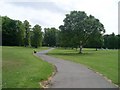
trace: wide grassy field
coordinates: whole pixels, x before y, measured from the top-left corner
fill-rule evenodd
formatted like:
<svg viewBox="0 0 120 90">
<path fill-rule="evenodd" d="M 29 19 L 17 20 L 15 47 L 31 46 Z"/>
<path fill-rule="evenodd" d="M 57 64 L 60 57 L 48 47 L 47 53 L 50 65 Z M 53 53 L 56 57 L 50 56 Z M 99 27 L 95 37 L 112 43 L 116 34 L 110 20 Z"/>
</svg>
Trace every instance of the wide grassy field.
<svg viewBox="0 0 120 90">
<path fill-rule="evenodd" d="M 46 79 L 52 74 L 54 66 L 46 62 L 41 60 L 37 57 L 32 54 L 34 49 L 33 48 L 17 47 L 2 47 L 2 67 L 3 65 L 2 72 L 2 82 L 3 88 L 37 88 L 42 87 L 39 84 L 39 82 Z M 35 50 L 39 51 L 44 50 L 49 48 L 39 48 Z"/>
<path fill-rule="evenodd" d="M 86 65 L 87 67 L 93 69 L 93 70 L 98 72 L 102 74 L 107 77 L 107 78 L 112 80 L 113 83 L 118 84 L 118 50 L 101 50 L 95 51 L 95 49 L 83 49 L 83 54 L 78 54 L 78 51 L 70 49 L 56 48 L 58 49 L 55 49 L 49 52 L 48 55 L 51 55 L 55 57 L 60 58 L 71 61 L 82 64 Z"/>
</svg>

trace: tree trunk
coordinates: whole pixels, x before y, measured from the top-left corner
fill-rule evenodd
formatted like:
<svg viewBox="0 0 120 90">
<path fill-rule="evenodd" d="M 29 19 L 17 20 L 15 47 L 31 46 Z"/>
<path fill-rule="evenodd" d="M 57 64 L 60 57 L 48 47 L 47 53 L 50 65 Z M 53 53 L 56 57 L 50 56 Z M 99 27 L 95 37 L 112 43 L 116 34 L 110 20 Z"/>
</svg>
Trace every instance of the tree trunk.
<svg viewBox="0 0 120 90">
<path fill-rule="evenodd" d="M 76 50 L 77 52 L 77 47 Z"/>
<path fill-rule="evenodd" d="M 80 45 L 80 49 L 79 53 L 82 54 L 82 45 Z"/>
<path fill-rule="evenodd" d="M 65 49 L 67 48 L 65 47 L 64 47 Z"/>
<path fill-rule="evenodd" d="M 96 50 L 97 52 L 97 47 Z"/>
</svg>

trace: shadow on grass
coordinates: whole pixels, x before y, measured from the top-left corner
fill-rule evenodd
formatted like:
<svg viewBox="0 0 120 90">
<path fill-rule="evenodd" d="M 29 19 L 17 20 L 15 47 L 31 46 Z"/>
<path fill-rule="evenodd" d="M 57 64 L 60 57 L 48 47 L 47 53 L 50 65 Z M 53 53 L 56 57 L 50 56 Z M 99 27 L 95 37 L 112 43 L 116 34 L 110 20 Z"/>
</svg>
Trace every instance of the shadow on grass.
<svg viewBox="0 0 120 90">
<path fill-rule="evenodd" d="M 95 54 L 97 52 L 96 49 L 85 49 L 87 48 L 83 49 L 83 53 L 81 54 L 80 55 L 79 50 L 73 49 L 69 49 L 57 48 L 57 50 L 53 52 L 48 52 L 47 55 L 56 55 L 69 56 L 87 56 Z"/>
<path fill-rule="evenodd" d="M 95 53 L 83 53 L 81 54 L 77 52 L 75 53 L 47 53 L 47 55 L 57 55 L 70 56 L 83 56 L 88 55 L 86 56 L 90 55 L 93 55 Z"/>
</svg>

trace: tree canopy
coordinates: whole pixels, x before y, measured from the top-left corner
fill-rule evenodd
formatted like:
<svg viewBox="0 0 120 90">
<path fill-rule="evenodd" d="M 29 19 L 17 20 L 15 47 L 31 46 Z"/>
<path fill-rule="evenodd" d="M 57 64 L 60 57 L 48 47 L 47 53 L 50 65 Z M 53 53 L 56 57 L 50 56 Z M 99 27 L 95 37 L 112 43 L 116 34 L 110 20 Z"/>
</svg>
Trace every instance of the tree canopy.
<svg viewBox="0 0 120 90">
<path fill-rule="evenodd" d="M 44 28 L 44 43 L 43 41 L 44 45 L 49 46 L 57 46 L 59 44 L 58 40 L 58 36 L 59 30 L 58 30 L 55 28 Z"/>
<path fill-rule="evenodd" d="M 30 42 L 31 44 L 30 39 L 30 26 L 31 26 L 27 20 L 24 21 L 25 33 L 25 46 L 30 46 Z"/>
<path fill-rule="evenodd" d="M 22 22 L 19 20 L 15 20 L 8 18 L 10 17 L 4 16 L 2 18 L 2 45 L 7 46 L 29 46 L 33 45 L 31 46 L 37 47 L 41 46 L 42 40 L 41 26 L 37 25 L 36 24 L 33 28 L 29 28 L 31 27 L 30 23 L 26 20 L 23 22 Z M 30 38 L 33 38 L 34 42 L 30 41 L 33 40 Z"/>
<path fill-rule="evenodd" d="M 82 48 L 90 39 L 91 38 L 95 38 L 98 40 L 94 40 L 94 42 L 99 40 L 100 39 L 102 35 L 105 31 L 103 24 L 97 19 L 93 16 L 92 15 L 88 16 L 87 15 L 85 12 L 81 11 L 71 11 L 70 14 L 66 14 L 66 18 L 63 20 L 64 24 L 65 25 L 62 25 L 59 27 L 61 31 L 63 46 L 70 47 L 80 47 L 80 53 L 82 53 Z"/>
<path fill-rule="evenodd" d="M 33 28 L 33 34 L 31 38 L 32 40 L 31 39 L 32 44 L 31 45 L 36 48 L 41 46 L 42 44 L 42 34 L 41 30 L 42 30 L 41 26 L 37 25 L 36 24 Z"/>
<path fill-rule="evenodd" d="M 25 46 L 39 47 L 43 45 L 46 46 L 54 47 L 55 46 L 63 47 L 68 48 L 66 47 L 75 48 L 80 48 L 80 53 L 82 53 L 82 49 L 83 47 L 94 48 L 101 48 L 116 49 L 120 48 L 120 44 L 119 39 L 120 41 L 120 35 L 116 35 L 113 33 L 104 35 L 105 31 L 104 26 L 100 21 L 100 20 L 91 15 L 88 16 L 84 11 L 72 11 L 68 14 L 66 14 L 66 16 L 63 21 L 64 23 L 64 24 L 59 26 L 59 30 L 54 27 L 48 28 L 44 28 L 44 32 L 42 32 L 42 30 L 41 26 L 37 24 L 32 28 L 29 22 L 29 21 L 26 20 L 23 22 L 19 20 L 14 20 L 6 16 L 2 16 L 2 45 L 5 46 Z"/>
</svg>

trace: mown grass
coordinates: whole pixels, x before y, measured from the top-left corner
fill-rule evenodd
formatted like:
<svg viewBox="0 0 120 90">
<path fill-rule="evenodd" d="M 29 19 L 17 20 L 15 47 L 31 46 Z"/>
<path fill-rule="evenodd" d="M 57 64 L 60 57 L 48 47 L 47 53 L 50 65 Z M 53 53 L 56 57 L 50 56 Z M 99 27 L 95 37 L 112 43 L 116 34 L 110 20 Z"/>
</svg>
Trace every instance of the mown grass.
<svg viewBox="0 0 120 90">
<path fill-rule="evenodd" d="M 83 49 L 83 54 L 78 54 L 78 51 L 70 49 L 66 49 L 66 50 L 62 48 L 57 48 L 59 49 L 55 49 L 49 52 L 48 55 L 51 55 L 58 58 L 63 58 L 61 59 L 72 61 L 78 63 L 83 64 L 92 69 L 102 74 L 108 78 L 112 80 L 113 83 L 120 85 L 120 83 L 118 81 L 118 50 L 101 50 L 95 51 L 95 49 Z"/>
<path fill-rule="evenodd" d="M 4 46 L 3 48 L 2 46 L 2 60 L 3 58 L 2 63 L 2 82 L 3 88 L 37 88 L 41 87 L 39 83 L 41 81 L 46 79 L 52 74 L 53 70 L 53 65 L 50 64 L 44 61 L 33 55 L 33 52 L 34 48 L 17 47 L 8 47 Z M 39 51 L 44 50 L 49 48 L 39 48 L 35 50 Z"/>
</svg>

